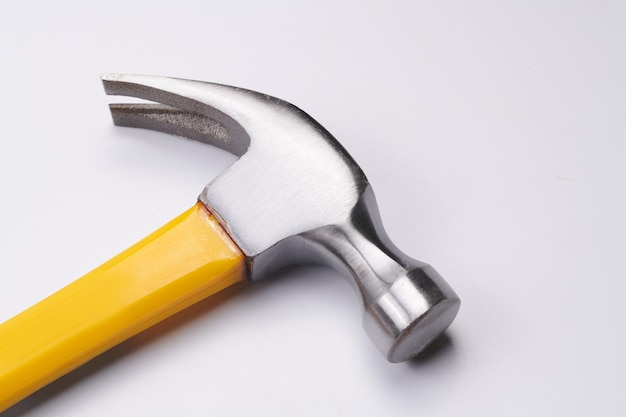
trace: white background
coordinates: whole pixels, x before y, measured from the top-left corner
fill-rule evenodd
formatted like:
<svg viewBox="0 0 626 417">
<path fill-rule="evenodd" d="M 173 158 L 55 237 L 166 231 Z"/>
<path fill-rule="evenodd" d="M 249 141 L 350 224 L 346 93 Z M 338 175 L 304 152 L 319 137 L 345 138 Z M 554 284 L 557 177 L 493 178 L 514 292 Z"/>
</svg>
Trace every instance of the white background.
<svg viewBox="0 0 626 417">
<path fill-rule="evenodd" d="M 7 411 L 5 416 L 314 416 L 337 415 L 384 416 L 623 416 L 626 412 L 624 396 L 626 291 L 626 5 L 623 1 L 339 2 L 144 1 L 60 2 L 9 2 L 0 11 L 0 322 L 5 320 L 106 260 L 192 205 L 204 184 L 235 159 L 221 151 L 161 134 L 112 126 L 98 75 L 107 72 L 147 73 L 213 81 L 246 87 L 286 99 L 305 109 L 334 134 L 362 166 L 374 187 L 389 236 L 406 252 L 435 266 L 462 297 L 462 310 L 445 337 L 420 359 L 404 364 L 387 364 L 361 329 L 359 306 L 349 285 L 336 274 L 323 268 L 296 269 L 263 282 L 235 287 L 135 337 Z"/>
</svg>

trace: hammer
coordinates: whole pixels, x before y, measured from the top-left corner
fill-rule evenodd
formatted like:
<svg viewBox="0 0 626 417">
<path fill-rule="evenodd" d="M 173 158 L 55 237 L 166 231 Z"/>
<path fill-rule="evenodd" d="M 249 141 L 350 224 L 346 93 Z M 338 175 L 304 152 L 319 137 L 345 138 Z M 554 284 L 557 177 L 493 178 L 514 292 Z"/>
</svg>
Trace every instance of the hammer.
<svg viewBox="0 0 626 417">
<path fill-rule="evenodd" d="M 174 134 L 223 148 L 240 158 L 204 188 L 196 205 L 117 256 L 37 304 L 0 325 L 0 412 L 108 349 L 181 310 L 237 282 L 261 279 L 287 266 L 301 264 L 324 264 L 347 276 L 364 308 L 363 327 L 383 355 L 391 362 L 403 362 L 417 355 L 448 327 L 458 312 L 461 300 L 433 268 L 402 253 L 390 240 L 383 229 L 373 191 L 360 167 L 331 134 L 307 114 L 288 102 L 246 89 L 212 83 L 155 76 L 109 74 L 102 77 L 106 94 L 141 98 L 155 103 L 109 105 L 116 126 L 139 127 Z"/>
</svg>

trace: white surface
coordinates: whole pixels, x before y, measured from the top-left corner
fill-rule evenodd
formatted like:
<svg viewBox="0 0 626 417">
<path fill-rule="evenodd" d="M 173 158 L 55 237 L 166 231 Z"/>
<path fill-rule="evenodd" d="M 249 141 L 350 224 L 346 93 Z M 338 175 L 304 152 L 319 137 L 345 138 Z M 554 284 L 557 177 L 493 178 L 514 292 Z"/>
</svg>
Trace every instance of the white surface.
<svg viewBox="0 0 626 417">
<path fill-rule="evenodd" d="M 449 2 L 317 2 L 304 6 L 289 2 L 105 2 L 95 6 L 84 2 L 10 3 L 0 13 L 0 196 L 0 322 L 8 318 L 101 263 L 191 205 L 206 182 L 234 159 L 220 151 L 156 133 L 112 127 L 98 76 L 106 72 L 135 72 L 208 80 L 247 87 L 284 98 L 305 109 L 330 130 L 357 159 L 373 184 L 389 234 L 404 251 L 435 266 L 463 298 L 463 306 L 446 339 L 419 361 L 395 365 L 387 364 L 361 330 L 359 308 L 348 284 L 327 269 L 296 269 L 266 282 L 228 291 L 127 342 L 5 412 L 6 416 L 268 415 L 451 416 L 624 415 L 626 248 L 626 2 Z"/>
</svg>

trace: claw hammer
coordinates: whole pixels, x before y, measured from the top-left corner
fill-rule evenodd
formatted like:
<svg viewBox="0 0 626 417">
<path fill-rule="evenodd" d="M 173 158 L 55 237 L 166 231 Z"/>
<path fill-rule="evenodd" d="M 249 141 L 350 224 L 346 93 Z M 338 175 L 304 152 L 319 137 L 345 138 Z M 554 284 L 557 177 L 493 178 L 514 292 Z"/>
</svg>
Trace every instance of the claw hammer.
<svg viewBox="0 0 626 417">
<path fill-rule="evenodd" d="M 343 273 L 355 289 L 364 309 L 363 327 L 384 356 L 393 363 L 413 358 L 449 326 L 461 305 L 458 296 L 432 267 L 407 256 L 394 246 L 383 229 L 371 185 L 357 164 L 331 134 L 302 110 L 280 99 L 246 89 L 204 82 L 153 76 L 109 74 L 102 77 L 106 94 L 141 98 L 154 103 L 109 105 L 115 125 L 150 129 L 178 135 L 223 148 L 240 158 L 205 187 L 195 206 L 117 256 L 37 304 L 0 325 L 0 412 L 47 384 L 117 344 L 194 303 L 240 281 L 261 279 L 284 267 L 296 264 L 325 264 Z"/>
</svg>

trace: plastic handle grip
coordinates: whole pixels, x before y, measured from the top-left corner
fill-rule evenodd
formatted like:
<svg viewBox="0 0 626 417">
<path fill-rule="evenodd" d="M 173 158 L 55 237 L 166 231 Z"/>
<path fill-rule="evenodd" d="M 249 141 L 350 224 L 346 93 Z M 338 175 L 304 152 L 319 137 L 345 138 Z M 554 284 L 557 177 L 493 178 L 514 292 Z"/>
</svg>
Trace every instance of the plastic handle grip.
<svg viewBox="0 0 626 417">
<path fill-rule="evenodd" d="M 200 203 L 193 207 L 144 239 L 71 284 L 0 325 L 0 412 L 42 387 L 117 344 L 198 301 L 246 278 L 247 273 L 244 256 L 226 233 Z"/>
</svg>

